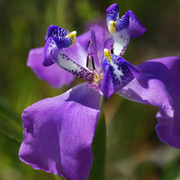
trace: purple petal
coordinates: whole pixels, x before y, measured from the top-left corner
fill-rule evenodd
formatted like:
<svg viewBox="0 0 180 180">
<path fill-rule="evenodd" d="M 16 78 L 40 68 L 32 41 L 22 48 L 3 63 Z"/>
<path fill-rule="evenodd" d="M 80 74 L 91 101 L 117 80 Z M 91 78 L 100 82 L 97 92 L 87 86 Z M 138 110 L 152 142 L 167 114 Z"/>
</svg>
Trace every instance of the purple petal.
<svg viewBox="0 0 180 180">
<path fill-rule="evenodd" d="M 24 162 L 30 165 L 35 169 L 39 169 L 63 176 L 69 180 L 83 180 L 89 177 L 88 176 L 93 162 L 93 157 L 91 147 L 96 127 L 97 121 L 99 116 L 102 99 L 102 95 L 96 85 L 92 84 L 84 83 L 61 95 L 53 98 L 47 98 L 32 105 L 25 109 L 22 116 L 23 122 L 23 126 L 25 130 L 24 135 L 24 140 L 21 145 L 19 152 L 20 159 Z"/>
<path fill-rule="evenodd" d="M 117 4 L 115 3 L 111 5 L 106 9 L 107 15 L 107 22 L 112 21 L 110 20 L 115 21 L 119 18 L 119 8 Z"/>
<path fill-rule="evenodd" d="M 76 42 L 72 47 L 68 48 L 64 48 L 63 50 L 65 54 L 69 57 L 75 62 L 81 66 L 85 68 L 86 66 L 86 61 L 88 54 L 88 45 L 90 40 L 90 36 L 89 31 L 81 35 L 76 38 Z M 99 60 L 102 59 L 103 53 L 103 44 L 105 40 L 105 32 L 103 28 L 99 26 L 96 25 L 92 27 L 95 32 L 96 36 L 97 50 L 98 58 Z M 102 62 L 98 63 L 101 64 L 101 63 Z"/>
<path fill-rule="evenodd" d="M 46 42 L 48 38 L 52 37 L 56 38 L 60 40 L 61 39 L 66 37 L 64 36 L 66 36 L 70 33 L 68 31 L 60 27 L 54 25 L 50 25 L 47 30 L 46 36 L 45 39 Z"/>
<path fill-rule="evenodd" d="M 101 65 L 101 61 L 104 55 L 103 52 L 104 46 L 104 42 L 107 37 L 106 38 L 106 33 L 104 28 L 100 26 L 96 25 L 95 25 L 91 28 L 94 30 L 96 39 L 97 52 L 100 65 Z"/>
<path fill-rule="evenodd" d="M 142 70 L 142 74 L 125 86 L 122 90 L 118 91 L 118 94 L 130 100 L 142 103 L 153 105 L 159 107 L 159 111 L 157 115 L 158 123 L 156 127 L 157 134 L 161 141 L 166 143 L 175 148 L 180 148 L 180 111 L 179 113 L 180 105 L 180 94 L 179 96 L 180 88 L 180 78 L 179 80 L 180 74 L 180 57 L 165 57 L 148 61 L 137 66 Z"/>
<path fill-rule="evenodd" d="M 32 49 L 30 50 L 28 57 L 27 66 L 32 68 L 37 77 L 43 80 L 48 82 L 52 87 L 59 88 L 64 84 L 70 85 L 69 84 L 74 80 L 74 76 L 72 75 L 68 72 L 62 69 L 55 64 L 54 64 L 51 66 L 46 67 L 42 65 L 43 59 L 43 47 L 40 48 Z"/>
<path fill-rule="evenodd" d="M 119 17 L 119 8 L 117 4 L 116 3 L 112 5 L 106 10 L 107 14 L 107 25 L 112 38 L 114 39 L 114 54 L 122 56 L 124 53 L 129 43 L 130 39 L 130 33 L 128 27 L 129 23 L 129 19 L 127 15 L 126 14 L 120 18 Z"/>
<path fill-rule="evenodd" d="M 100 68 L 103 56 L 104 55 L 103 52 L 105 37 L 105 32 L 104 28 L 103 28 L 99 26 L 94 26 L 94 27 L 90 29 L 90 31 L 91 43 L 94 44 L 95 50 L 94 54 L 95 64 L 96 64 L 98 68 Z"/>
<path fill-rule="evenodd" d="M 54 38 L 49 38 L 49 40 L 48 38 L 44 47 L 44 59 L 42 64 L 45 66 L 50 66 L 55 63 L 52 56 L 52 51 L 56 52 L 55 54 L 54 52 L 54 57 L 55 57 L 57 58 L 59 50 L 58 49 L 56 43 L 53 39 Z"/>
<path fill-rule="evenodd" d="M 75 44 L 72 47 L 68 48 L 64 48 L 63 50 L 66 55 L 75 61 L 75 62 L 83 67 L 86 67 L 86 59 L 88 54 L 87 52 L 88 44 L 90 39 L 89 34 L 89 32 L 87 32 L 77 37 L 76 40 Z"/>
<path fill-rule="evenodd" d="M 142 24 L 134 13 L 130 10 L 125 13 L 129 16 L 129 24 L 130 38 L 136 38 L 142 35 L 146 30 L 146 29 Z"/>
<path fill-rule="evenodd" d="M 66 30 L 60 27 L 53 25 L 52 25 L 48 27 L 46 36 L 45 38 L 46 42 L 44 48 L 44 58 L 43 65 L 45 66 L 49 66 L 53 64 L 54 63 L 54 59 L 57 59 L 59 51 L 63 48 L 67 48 L 73 45 L 76 38 L 75 39 L 76 32 L 73 32 L 71 35 L 73 34 L 73 40 L 70 36 L 69 38 L 70 33 Z"/>
<path fill-rule="evenodd" d="M 104 43 L 104 48 L 108 49 L 111 53 L 112 50 L 114 52 L 113 46 L 114 44 L 114 39 L 110 37 L 111 38 L 106 39 Z M 114 54 L 113 52 L 112 54 Z"/>
<path fill-rule="evenodd" d="M 56 62 L 60 67 L 74 75 L 76 75 L 76 76 L 84 79 L 88 81 L 93 82 L 94 78 L 94 74 L 88 69 L 81 66 L 75 62 L 64 53 L 61 49 L 58 55 L 58 60 L 57 58 Z"/>
<path fill-rule="evenodd" d="M 134 38 L 139 36 L 143 34 L 146 29 L 143 26 L 139 20 L 133 12 L 129 10 L 120 18 L 119 17 L 119 8 L 117 4 L 116 3 L 112 5 L 106 10 L 107 14 L 107 24 L 111 37 L 113 37 L 114 41 L 114 54 L 122 56 L 124 53 L 129 43 L 130 39 L 130 38 Z"/>
<path fill-rule="evenodd" d="M 140 69 L 139 69 L 123 59 L 124 58 L 115 55 L 111 55 L 112 60 L 107 59 L 109 58 L 104 58 L 103 61 L 102 65 L 103 73 L 103 79 L 101 85 L 101 89 L 103 93 L 106 98 L 109 98 L 112 94 L 121 89 L 136 77 L 139 76 L 140 72 Z M 113 62 L 110 62 L 111 61 Z"/>
<path fill-rule="evenodd" d="M 93 57 L 95 63 L 95 67 L 98 67 L 99 69 L 100 66 L 98 57 L 97 52 L 97 48 L 96 37 L 95 32 L 92 27 L 90 30 L 90 39 L 88 47 L 88 54 Z"/>
</svg>

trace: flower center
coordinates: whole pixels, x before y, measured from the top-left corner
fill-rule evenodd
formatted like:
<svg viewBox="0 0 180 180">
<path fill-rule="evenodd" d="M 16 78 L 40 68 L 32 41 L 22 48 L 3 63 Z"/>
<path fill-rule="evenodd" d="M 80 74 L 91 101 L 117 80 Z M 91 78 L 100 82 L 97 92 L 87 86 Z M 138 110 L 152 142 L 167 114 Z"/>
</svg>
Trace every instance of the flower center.
<svg viewBox="0 0 180 180">
<path fill-rule="evenodd" d="M 86 66 L 94 75 L 94 77 L 93 82 L 98 83 L 103 79 L 103 75 L 102 72 L 98 71 L 95 67 L 94 58 L 92 55 L 88 54 L 87 59 Z"/>
<path fill-rule="evenodd" d="M 95 72 L 96 71 L 92 71 L 94 75 L 94 77 L 93 82 L 98 83 L 100 83 L 103 78 L 103 74 L 97 71 Z"/>
</svg>

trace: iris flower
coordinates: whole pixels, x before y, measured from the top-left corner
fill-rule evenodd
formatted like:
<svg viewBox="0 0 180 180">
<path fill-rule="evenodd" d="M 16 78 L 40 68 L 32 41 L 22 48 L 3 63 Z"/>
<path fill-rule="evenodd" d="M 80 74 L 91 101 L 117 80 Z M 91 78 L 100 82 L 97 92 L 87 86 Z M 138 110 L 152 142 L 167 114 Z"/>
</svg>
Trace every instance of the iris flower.
<svg viewBox="0 0 180 180">
<path fill-rule="evenodd" d="M 33 104 L 25 109 L 22 115 L 24 134 L 24 140 L 21 145 L 19 152 L 19 156 L 22 161 L 30 165 L 35 169 L 39 169 L 62 176 L 69 180 L 83 180 L 88 178 L 93 161 L 93 156 L 91 147 L 96 128 L 97 123 L 100 113 L 103 95 L 108 98 L 114 93 L 136 102 L 158 106 L 160 111 L 157 114 L 158 124 L 156 127 L 157 134 L 161 141 L 168 144 L 173 147 L 180 148 L 180 113 L 179 109 L 180 105 L 180 98 L 179 94 L 180 90 L 180 57 L 167 57 L 150 60 L 139 65 L 135 66 L 126 61 L 122 56 L 126 49 L 131 38 L 135 38 L 143 34 L 146 30 L 132 11 L 127 11 L 125 15 L 119 18 L 119 9 L 117 4 L 113 4 L 106 10 L 107 14 L 107 25 L 110 37 L 106 37 L 105 29 L 99 26 L 94 26 L 87 32 L 76 38 L 76 31 L 70 32 L 62 28 L 53 25 L 49 26 L 45 39 L 46 42 L 44 48 L 32 49 L 29 54 L 27 65 L 32 68 L 35 73 L 38 77 L 47 81 L 54 87 L 59 87 L 63 84 L 69 84 L 76 76 L 88 81 L 77 86 L 58 96 L 51 98 L 47 98 Z"/>
</svg>

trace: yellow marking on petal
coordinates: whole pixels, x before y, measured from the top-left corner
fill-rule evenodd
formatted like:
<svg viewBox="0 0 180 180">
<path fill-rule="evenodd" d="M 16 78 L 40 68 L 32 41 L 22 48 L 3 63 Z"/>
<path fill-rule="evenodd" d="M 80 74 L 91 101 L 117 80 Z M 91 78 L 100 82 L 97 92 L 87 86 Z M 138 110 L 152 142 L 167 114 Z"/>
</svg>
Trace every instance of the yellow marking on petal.
<svg viewBox="0 0 180 180">
<path fill-rule="evenodd" d="M 105 55 L 112 64 L 112 60 L 111 55 L 108 49 L 106 47 L 104 50 L 104 57 Z"/>
<path fill-rule="evenodd" d="M 108 29 L 111 34 L 112 32 L 112 34 L 116 32 L 116 23 L 118 22 L 114 21 L 109 21 L 108 25 Z"/>
<path fill-rule="evenodd" d="M 71 33 L 66 36 L 67 37 L 65 38 L 70 37 L 72 41 L 72 45 L 70 46 L 73 46 L 75 44 L 76 40 L 76 36 L 77 32 L 76 31 L 72 31 Z"/>
</svg>

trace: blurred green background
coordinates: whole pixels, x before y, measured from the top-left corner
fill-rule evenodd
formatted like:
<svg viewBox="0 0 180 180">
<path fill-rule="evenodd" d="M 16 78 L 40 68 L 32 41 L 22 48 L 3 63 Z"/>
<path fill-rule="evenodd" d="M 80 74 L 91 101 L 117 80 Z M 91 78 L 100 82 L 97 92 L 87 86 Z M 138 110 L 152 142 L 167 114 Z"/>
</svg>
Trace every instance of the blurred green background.
<svg viewBox="0 0 180 180">
<path fill-rule="evenodd" d="M 70 87 L 64 86 L 60 89 L 53 89 L 45 82 L 36 78 L 36 77 L 30 68 L 26 67 L 27 56 L 30 49 L 43 46 L 47 27 L 52 24 L 60 26 L 71 31 L 76 29 L 79 36 L 92 23 L 105 21 L 105 11 L 108 6 L 115 2 L 110 0 L 15 0 L 0 0 L 0 85 L 0 180 L 51 180 L 60 179 L 59 177 L 42 171 L 34 170 L 28 165 L 21 162 L 18 157 L 18 149 L 23 138 L 22 134 L 23 130 L 22 125 L 21 116 L 23 109 L 35 102 L 44 98 L 55 96 L 63 92 L 78 83 L 79 79 L 75 80 Z M 107 129 L 107 140 L 106 163 L 105 176 L 107 180 L 169 180 L 180 179 L 180 151 L 160 142 L 157 136 L 154 128 L 157 122 L 155 117 L 158 108 L 130 102 L 115 94 L 110 99 L 105 101 L 105 110 Z M 133 64 L 138 64 L 150 59 L 165 56 L 180 55 L 180 0 L 175 0 L 118 0 L 116 1 L 120 8 L 120 16 L 130 9 L 136 14 L 142 23 L 147 29 L 144 35 L 136 39 L 132 39 L 124 57 Z"/>
</svg>

